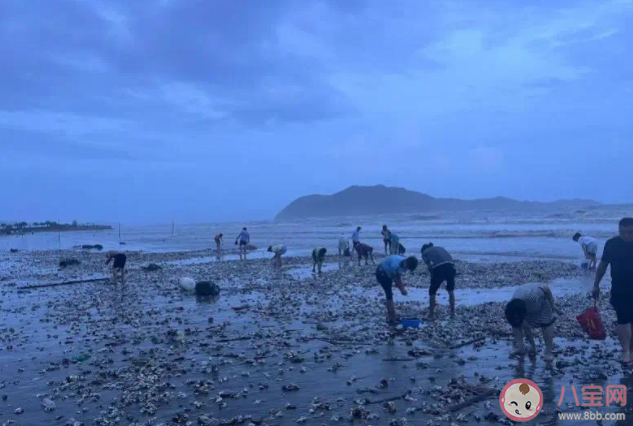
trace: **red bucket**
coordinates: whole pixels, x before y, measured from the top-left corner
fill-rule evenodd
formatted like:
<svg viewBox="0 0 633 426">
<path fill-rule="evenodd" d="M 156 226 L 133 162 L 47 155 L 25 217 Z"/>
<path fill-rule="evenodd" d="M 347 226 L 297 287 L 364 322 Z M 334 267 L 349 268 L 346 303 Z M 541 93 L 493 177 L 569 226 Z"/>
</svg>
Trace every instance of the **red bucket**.
<svg viewBox="0 0 633 426">
<path fill-rule="evenodd" d="M 606 331 L 600 315 L 596 306 L 588 309 L 581 314 L 577 316 L 577 320 L 583 329 L 589 336 L 590 339 L 597 340 L 606 340 Z"/>
</svg>

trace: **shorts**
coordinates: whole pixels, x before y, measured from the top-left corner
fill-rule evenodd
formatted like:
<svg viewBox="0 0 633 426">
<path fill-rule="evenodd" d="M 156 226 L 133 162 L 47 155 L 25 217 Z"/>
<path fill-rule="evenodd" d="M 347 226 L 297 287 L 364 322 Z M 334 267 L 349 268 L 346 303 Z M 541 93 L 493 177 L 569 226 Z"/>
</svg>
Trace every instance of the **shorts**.
<svg viewBox="0 0 633 426">
<path fill-rule="evenodd" d="M 384 244 L 385 246 L 389 246 L 391 244 L 391 240 L 389 239 L 383 239 Z"/>
<path fill-rule="evenodd" d="M 323 263 L 325 259 L 324 255 L 323 257 L 321 257 L 317 254 L 319 253 L 313 251 L 312 256 L 314 264 L 315 263 Z"/>
<path fill-rule="evenodd" d="M 431 284 L 429 288 L 429 295 L 434 296 L 443 282 L 446 281 L 447 285 L 446 287 L 449 292 L 453 292 L 455 287 L 455 283 L 456 271 L 454 265 L 450 263 L 446 263 L 436 267 L 432 269 L 431 276 Z"/>
<path fill-rule="evenodd" d="M 116 269 L 124 269 L 126 262 L 127 258 L 125 254 L 118 254 L 114 257 L 114 261 L 113 268 Z"/>
<path fill-rule="evenodd" d="M 393 292 L 392 288 L 393 284 L 393 281 L 386 273 L 381 267 L 378 267 L 376 271 L 376 277 L 379 283 L 385 292 L 386 300 L 393 300 Z"/>
<path fill-rule="evenodd" d="M 591 244 L 586 247 L 586 255 L 589 256 L 597 256 L 598 250 L 598 246 L 595 244 Z"/>
<path fill-rule="evenodd" d="M 281 249 L 274 252 L 275 256 L 280 256 L 286 253 L 287 252 L 287 248 L 286 246 L 282 246 Z"/>
<path fill-rule="evenodd" d="M 240 241 L 239 244 L 240 247 L 245 246 L 249 245 L 248 244 L 248 242 L 246 241 Z"/>
<path fill-rule="evenodd" d="M 617 323 L 620 325 L 631 324 L 633 323 L 633 295 L 615 295 L 612 293 L 611 299 L 611 303 L 615 310 L 617 319 Z"/>
</svg>

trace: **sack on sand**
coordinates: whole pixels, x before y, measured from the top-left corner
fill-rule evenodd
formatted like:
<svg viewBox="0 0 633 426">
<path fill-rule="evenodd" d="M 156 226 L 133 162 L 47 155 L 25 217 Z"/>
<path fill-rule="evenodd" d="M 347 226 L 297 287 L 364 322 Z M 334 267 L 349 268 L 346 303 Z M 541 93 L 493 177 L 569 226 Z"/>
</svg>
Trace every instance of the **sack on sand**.
<svg viewBox="0 0 633 426">
<path fill-rule="evenodd" d="M 583 329 L 588 334 L 590 339 L 597 340 L 606 340 L 606 331 L 600 315 L 596 306 L 588 309 L 581 314 L 577 316 L 577 320 Z"/>
<path fill-rule="evenodd" d="M 220 287 L 216 284 L 212 282 L 208 281 L 200 281 L 195 284 L 195 292 L 197 296 L 214 296 L 218 295 L 220 291 Z"/>
<path fill-rule="evenodd" d="M 192 278 L 185 277 L 181 278 L 180 277 L 178 284 L 181 289 L 188 292 L 193 292 L 195 291 L 196 283 Z"/>
</svg>

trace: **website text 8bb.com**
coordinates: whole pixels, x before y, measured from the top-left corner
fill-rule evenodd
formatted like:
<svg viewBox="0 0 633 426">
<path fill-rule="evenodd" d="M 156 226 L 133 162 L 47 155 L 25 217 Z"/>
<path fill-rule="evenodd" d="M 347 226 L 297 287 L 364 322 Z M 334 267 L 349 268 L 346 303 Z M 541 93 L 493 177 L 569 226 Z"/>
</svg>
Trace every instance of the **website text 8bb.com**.
<svg viewBox="0 0 633 426">
<path fill-rule="evenodd" d="M 626 419 L 626 413 L 604 413 L 592 411 L 587 411 L 580 413 L 558 413 L 559 420 L 580 420 L 584 421 L 588 420 L 595 421 L 621 421 Z"/>
</svg>

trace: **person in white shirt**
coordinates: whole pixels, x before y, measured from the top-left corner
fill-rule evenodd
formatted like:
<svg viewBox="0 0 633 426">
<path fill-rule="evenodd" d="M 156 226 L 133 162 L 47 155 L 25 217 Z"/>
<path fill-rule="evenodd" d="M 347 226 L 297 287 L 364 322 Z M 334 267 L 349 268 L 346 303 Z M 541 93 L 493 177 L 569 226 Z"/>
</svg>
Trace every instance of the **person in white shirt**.
<svg viewBox="0 0 633 426">
<path fill-rule="evenodd" d="M 274 269 L 279 270 L 281 269 L 282 265 L 282 260 L 281 256 L 286 253 L 287 249 L 286 245 L 281 244 L 277 244 L 279 245 L 269 246 L 267 251 L 270 252 L 274 253 L 273 262 L 272 260 Z"/>
<path fill-rule="evenodd" d="M 597 262 L 598 244 L 595 238 L 588 236 L 584 236 L 578 232 L 573 236 L 573 240 L 579 243 L 581 246 L 586 259 L 590 261 L 589 265 L 589 269 L 593 270 L 596 268 Z"/>
<path fill-rule="evenodd" d="M 347 249 L 348 252 L 349 250 L 349 242 L 347 238 L 342 234 L 339 239 L 338 246 L 338 250 L 339 258 L 345 255 Z"/>
</svg>

